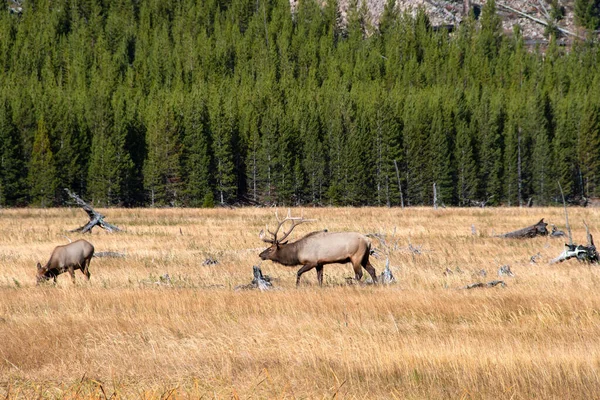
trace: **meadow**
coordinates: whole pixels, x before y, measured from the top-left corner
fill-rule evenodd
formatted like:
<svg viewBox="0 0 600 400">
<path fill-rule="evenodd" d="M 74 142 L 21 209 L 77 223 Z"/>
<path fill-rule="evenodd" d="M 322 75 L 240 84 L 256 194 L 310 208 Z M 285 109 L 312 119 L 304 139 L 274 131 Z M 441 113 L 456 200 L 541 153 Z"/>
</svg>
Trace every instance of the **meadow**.
<svg viewBox="0 0 600 400">
<path fill-rule="evenodd" d="M 98 210 L 125 231 L 111 234 L 96 228 L 90 236 L 66 232 L 83 224 L 87 217 L 81 209 L 0 209 L 0 398 L 163 398 L 371 398 L 434 399 L 438 398 L 555 399 L 595 398 L 600 392 L 600 268 L 572 260 L 551 266 L 548 262 L 562 251 L 565 239 L 545 237 L 523 240 L 504 239 L 493 236 L 533 224 L 542 218 L 564 230 L 563 208 L 432 209 L 428 208 L 318 208 L 292 209 L 292 214 L 318 220 L 297 227 L 291 238 L 319 229 L 380 233 L 399 242 L 389 254 L 391 269 L 398 282 L 392 285 L 348 284 L 354 274 L 350 265 L 325 265 L 324 287 L 318 287 L 314 270 L 303 275 L 300 288 L 295 288 L 296 269 L 260 260 L 257 254 L 266 246 L 257 236 L 262 227 L 275 224 L 274 209 L 108 209 Z M 55 246 L 83 237 L 94 245 L 96 250 L 122 252 L 125 258 L 93 258 L 89 283 L 78 270 L 74 286 L 68 274 L 59 275 L 57 284 L 35 285 L 36 262 L 46 262 Z M 585 243 L 584 219 L 595 236 L 600 235 L 600 209 L 569 208 L 574 242 Z M 273 280 L 273 290 L 236 290 L 236 286 L 250 284 L 254 264 Z M 503 279 L 507 286 L 464 290 L 466 284 Z M 382 256 L 371 259 L 379 275 L 385 265 L 385 250 L 375 238 L 371 240 Z M 508 264 L 516 276 L 497 276 L 499 267 Z M 218 260 L 218 264 L 202 265 L 207 258 Z"/>
</svg>

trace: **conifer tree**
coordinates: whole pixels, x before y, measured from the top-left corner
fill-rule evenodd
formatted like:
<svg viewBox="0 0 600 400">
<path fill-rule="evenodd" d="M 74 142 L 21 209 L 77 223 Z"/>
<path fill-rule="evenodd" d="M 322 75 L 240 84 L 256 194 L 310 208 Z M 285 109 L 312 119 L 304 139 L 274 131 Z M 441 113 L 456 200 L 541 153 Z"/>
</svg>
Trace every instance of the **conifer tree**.
<svg viewBox="0 0 600 400">
<path fill-rule="evenodd" d="M 452 128 L 453 122 L 448 110 L 446 110 L 440 97 L 434 96 L 431 106 L 432 114 L 430 141 L 432 181 L 436 184 L 437 195 L 437 199 L 440 204 L 452 204 L 454 196 L 454 185 L 452 173 L 453 172 L 451 154 L 451 150 L 454 140 L 454 133 Z"/>
<path fill-rule="evenodd" d="M 217 201 L 222 205 L 227 204 L 235 199 L 237 189 L 234 152 L 234 145 L 237 135 L 237 120 L 233 100 L 225 86 L 219 90 L 215 90 L 211 91 L 211 97 L 209 100 L 209 116 L 213 158 L 214 156 L 214 170 L 215 188 L 217 196 Z"/>
<path fill-rule="evenodd" d="M 503 178 L 503 162 L 504 140 L 503 133 L 505 115 L 502 94 L 490 95 L 489 90 L 484 90 L 480 101 L 474 112 L 474 118 L 473 123 L 476 130 L 479 134 L 479 180 L 481 183 L 480 193 L 481 199 L 491 205 L 497 205 L 501 203 L 503 199 L 503 192 L 502 188 Z"/>
<path fill-rule="evenodd" d="M 53 155 L 47 129 L 42 116 L 38 122 L 38 127 L 35 135 L 29 169 L 29 174 L 30 196 L 33 204 L 42 207 L 47 207 L 54 204 L 54 198 L 57 189 L 56 168 L 55 168 Z"/>
<path fill-rule="evenodd" d="M 23 205 L 25 201 L 25 195 L 24 180 L 27 176 L 24 159 L 20 142 L 19 133 L 11 119 L 11 112 L 9 104 L 5 100 L 0 97 L 0 206 L 8 206 Z"/>
<path fill-rule="evenodd" d="M 529 99 L 527 112 L 528 116 L 524 121 L 524 129 L 530 133 L 533 141 L 531 172 L 533 195 L 538 205 L 547 205 L 555 188 L 551 147 L 550 148 L 551 140 L 549 122 L 546 118 L 547 99 L 544 95 L 538 94 Z"/>
<path fill-rule="evenodd" d="M 182 165 L 182 179 L 184 183 L 184 194 L 186 199 L 186 203 L 192 206 L 209 206 L 214 203 L 211 181 L 211 149 L 210 135 L 208 129 L 208 113 L 205 101 L 198 89 L 194 89 L 189 95 L 184 110 L 182 149 L 181 161 Z"/>
<path fill-rule="evenodd" d="M 180 145 L 179 140 L 181 125 L 179 114 L 175 111 L 180 107 L 164 93 L 157 93 L 150 99 L 146 109 L 146 124 L 147 128 L 146 141 L 148 150 L 146 159 L 144 163 L 144 186 L 147 192 L 152 206 L 169 205 L 176 205 L 180 200 L 181 179 L 180 162 Z"/>
<path fill-rule="evenodd" d="M 577 145 L 577 156 L 579 168 L 581 195 L 584 197 L 595 197 L 599 194 L 600 166 L 600 108 L 597 103 L 597 99 L 594 95 L 594 98 L 588 98 L 584 103 L 578 132 Z"/>
</svg>

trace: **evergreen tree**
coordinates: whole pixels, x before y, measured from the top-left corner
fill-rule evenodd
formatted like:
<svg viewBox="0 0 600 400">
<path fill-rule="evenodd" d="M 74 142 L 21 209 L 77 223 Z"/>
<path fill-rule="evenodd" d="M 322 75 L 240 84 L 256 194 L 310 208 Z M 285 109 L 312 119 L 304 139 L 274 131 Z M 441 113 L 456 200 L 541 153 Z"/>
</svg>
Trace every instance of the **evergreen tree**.
<svg viewBox="0 0 600 400">
<path fill-rule="evenodd" d="M 440 204 L 452 204 L 454 195 L 453 169 L 452 167 L 451 150 L 454 140 L 454 133 L 452 128 L 453 122 L 451 116 L 448 111 L 444 108 L 441 98 L 436 96 L 432 102 L 432 117 L 430 139 L 432 180 L 436 185 L 437 195 L 437 199 Z"/>
<path fill-rule="evenodd" d="M 225 87 L 220 90 L 213 90 L 209 102 L 209 113 L 210 129 L 212 133 L 211 141 L 214 160 L 214 175 L 217 200 L 221 205 L 227 204 L 235 198 L 237 189 L 236 182 L 236 178 L 234 148 L 234 144 L 237 134 L 237 120 L 235 115 L 235 111 L 229 91 Z M 226 104 L 224 96 L 228 96 Z"/>
<path fill-rule="evenodd" d="M 549 128 L 549 122 L 546 118 L 546 111 L 548 99 L 544 96 L 539 94 L 530 98 L 527 111 L 528 117 L 524 121 L 524 129 L 529 132 L 533 140 L 532 161 L 530 169 L 532 178 L 533 194 L 537 204 L 547 205 L 555 188 L 551 148 L 551 138 Z"/>
<path fill-rule="evenodd" d="M 597 30 L 600 26 L 600 0 L 575 0 L 574 9 L 575 19 L 578 25 L 590 30 Z"/>
<path fill-rule="evenodd" d="M 23 155 L 20 143 L 20 139 L 18 131 L 12 122 L 10 108 L 7 102 L 0 98 L 0 206 L 13 206 L 25 204 L 25 195 L 24 180 L 27 176 Z"/>
<path fill-rule="evenodd" d="M 479 132 L 479 180 L 481 183 L 480 191 L 482 200 L 492 205 L 497 205 L 501 203 L 503 199 L 503 192 L 502 188 L 503 178 L 503 161 L 504 139 L 503 135 L 505 114 L 501 95 L 490 95 L 486 89 L 482 94 L 479 104 L 475 110 L 473 123 L 477 132 Z"/>
<path fill-rule="evenodd" d="M 179 108 L 178 104 L 174 104 L 173 100 L 163 93 L 158 93 L 152 97 L 146 107 L 147 113 L 146 118 L 147 132 L 146 137 L 147 149 L 147 157 L 144 163 L 144 186 L 148 194 L 151 206 L 176 205 L 180 200 L 179 192 L 181 184 L 180 158 L 180 145 L 179 141 L 180 125 L 179 115 L 175 110 Z"/>
<path fill-rule="evenodd" d="M 582 197 L 596 197 L 599 193 L 599 187 L 600 149 L 600 108 L 596 102 L 597 98 L 589 99 L 585 100 L 577 137 L 577 156 L 579 168 L 579 174 L 581 193 Z"/>
<path fill-rule="evenodd" d="M 30 195 L 32 204 L 43 207 L 54 205 L 54 200 L 57 188 L 56 170 L 47 129 L 43 117 L 38 122 L 38 128 L 35 134 L 29 171 L 29 175 Z"/>
<path fill-rule="evenodd" d="M 211 144 L 208 129 L 208 111 L 204 100 L 201 94 L 198 90 L 194 90 L 189 96 L 185 109 L 183 127 L 182 152 L 181 158 L 182 168 L 182 177 L 184 184 L 184 194 L 186 198 L 186 203 L 193 206 L 209 206 L 214 203 L 211 181 L 211 155 L 210 150 Z"/>
</svg>

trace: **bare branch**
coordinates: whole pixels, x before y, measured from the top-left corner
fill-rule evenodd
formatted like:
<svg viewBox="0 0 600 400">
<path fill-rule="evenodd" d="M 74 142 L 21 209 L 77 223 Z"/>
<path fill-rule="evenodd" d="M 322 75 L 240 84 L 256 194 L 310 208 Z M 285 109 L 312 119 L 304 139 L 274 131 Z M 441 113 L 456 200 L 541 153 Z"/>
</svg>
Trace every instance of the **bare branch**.
<svg viewBox="0 0 600 400">
<path fill-rule="evenodd" d="M 565 213 L 566 223 L 566 227 L 568 231 L 569 243 L 569 245 L 573 245 L 572 235 L 568 218 L 568 214 L 564 194 L 560 181 L 557 181 L 561 194 L 563 202 L 563 205 Z"/>
</svg>

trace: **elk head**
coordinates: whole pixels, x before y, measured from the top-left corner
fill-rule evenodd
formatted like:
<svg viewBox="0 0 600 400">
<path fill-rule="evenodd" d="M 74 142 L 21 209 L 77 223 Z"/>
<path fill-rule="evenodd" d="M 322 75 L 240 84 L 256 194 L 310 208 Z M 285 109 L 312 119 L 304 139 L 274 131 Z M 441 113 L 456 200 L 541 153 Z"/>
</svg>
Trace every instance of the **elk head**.
<svg viewBox="0 0 600 400">
<path fill-rule="evenodd" d="M 42 266 L 38 261 L 37 266 L 37 271 L 36 278 L 37 284 L 50 280 L 53 277 L 49 272 L 47 268 Z"/>
<path fill-rule="evenodd" d="M 280 220 L 276 210 L 275 216 L 277 220 L 278 224 L 274 232 L 270 231 L 267 226 L 259 234 L 259 238 L 263 241 L 272 245 L 260 253 L 259 255 L 262 260 L 272 260 L 276 258 L 276 254 L 279 249 L 287 244 L 286 240 L 296 226 L 306 222 L 310 222 L 315 220 L 307 220 L 302 217 L 292 217 L 289 209 L 286 219 Z M 282 227 L 288 220 L 292 222 L 290 229 L 285 231 L 281 237 L 278 237 L 279 232 Z M 265 230 L 270 236 L 271 237 L 266 236 Z"/>
</svg>

